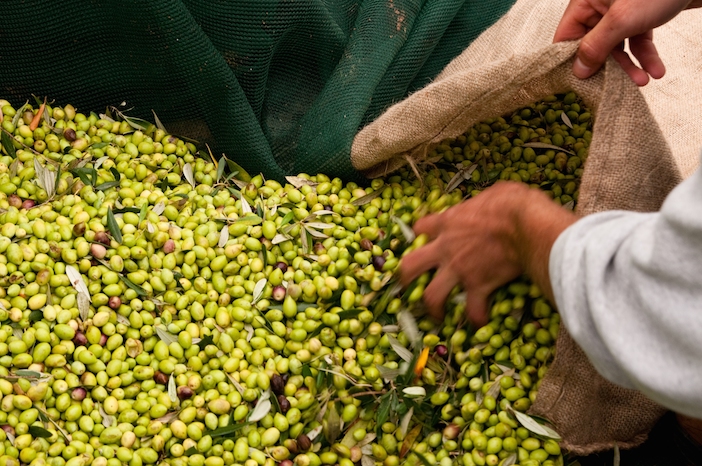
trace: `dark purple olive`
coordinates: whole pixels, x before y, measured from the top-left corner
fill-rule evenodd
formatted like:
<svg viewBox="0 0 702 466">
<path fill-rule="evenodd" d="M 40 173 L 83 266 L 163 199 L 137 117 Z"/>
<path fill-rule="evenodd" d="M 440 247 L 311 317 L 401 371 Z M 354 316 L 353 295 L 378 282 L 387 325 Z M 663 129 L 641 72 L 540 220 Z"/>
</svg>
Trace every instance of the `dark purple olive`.
<svg viewBox="0 0 702 466">
<path fill-rule="evenodd" d="M 78 388 L 73 389 L 71 393 L 71 398 L 75 401 L 82 401 L 86 398 L 87 394 L 87 390 L 85 388 L 81 387 L 76 387 Z"/>
<path fill-rule="evenodd" d="M 284 391 L 285 383 L 280 375 L 274 373 L 270 380 L 271 389 L 276 396 L 282 395 Z"/>
<path fill-rule="evenodd" d="M 285 299 L 286 293 L 286 289 L 282 285 L 278 285 L 273 288 L 272 293 L 272 298 L 276 301 L 282 301 Z"/>
<path fill-rule="evenodd" d="M 78 346 L 86 346 L 88 343 L 87 337 L 81 332 L 76 332 L 74 337 L 73 339 L 73 343 Z"/>
<path fill-rule="evenodd" d="M 307 435 L 303 434 L 302 434 L 298 436 L 296 440 L 297 444 L 299 450 L 303 452 L 309 450 L 311 447 L 311 441 Z"/>
<path fill-rule="evenodd" d="M 278 396 L 278 401 L 280 408 L 282 414 L 285 414 L 289 410 L 291 406 L 289 401 L 286 396 L 282 394 Z"/>
<path fill-rule="evenodd" d="M 7 199 L 8 202 L 10 206 L 20 209 L 22 205 L 22 200 L 18 195 L 14 194 L 11 194 Z"/>
<path fill-rule="evenodd" d="M 166 385 L 168 382 L 168 377 L 165 373 L 158 371 L 156 371 L 154 375 L 154 380 L 157 384 Z"/>
<path fill-rule="evenodd" d="M 177 388 L 177 395 L 180 400 L 185 400 L 191 398 L 194 394 L 192 389 L 186 386 L 182 386 Z"/>
<path fill-rule="evenodd" d="M 448 354 L 448 350 L 446 346 L 440 344 L 435 347 L 435 354 L 439 357 L 443 359 L 445 359 L 446 358 Z"/>
<path fill-rule="evenodd" d="M 116 296 L 111 296 L 108 301 L 108 305 L 111 309 L 115 310 L 119 308 L 121 306 L 122 302 L 120 297 Z"/>
<path fill-rule="evenodd" d="M 71 142 L 75 141 L 77 136 L 75 131 L 71 128 L 65 128 L 63 132 L 63 136 L 67 141 Z"/>
<path fill-rule="evenodd" d="M 373 256 L 372 260 L 372 264 L 375 270 L 378 271 L 382 270 L 383 267 L 386 261 L 386 259 L 382 256 Z"/>
<path fill-rule="evenodd" d="M 111 242 L 109 237 L 106 232 L 102 231 L 95 233 L 95 241 L 96 241 L 103 244 L 107 246 L 109 246 Z"/>
</svg>

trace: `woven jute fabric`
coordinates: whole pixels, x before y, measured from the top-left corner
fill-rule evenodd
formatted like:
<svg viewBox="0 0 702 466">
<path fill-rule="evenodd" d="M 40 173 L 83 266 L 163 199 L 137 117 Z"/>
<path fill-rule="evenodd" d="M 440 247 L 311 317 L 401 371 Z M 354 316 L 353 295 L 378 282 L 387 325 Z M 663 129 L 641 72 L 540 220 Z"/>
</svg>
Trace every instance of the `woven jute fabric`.
<svg viewBox="0 0 702 466">
<path fill-rule="evenodd" d="M 468 49 L 445 69 L 432 84 L 392 107 L 358 134 L 352 146 L 352 162 L 356 168 L 374 176 L 390 171 L 405 163 L 409 156 L 419 161 L 443 139 L 457 137 L 474 124 L 486 118 L 502 115 L 549 95 L 574 90 L 594 112 L 593 137 L 580 188 L 578 214 L 585 215 L 605 210 L 657 211 L 668 193 L 682 178 L 679 168 L 653 115 L 640 91 L 611 58 L 599 73 L 587 80 L 578 80 L 571 72 L 577 42 L 546 45 L 529 53 L 515 54 L 506 59 L 485 62 L 471 54 L 476 51 Z M 649 431 L 665 410 L 638 392 L 621 388 L 607 381 L 596 372 L 583 352 L 562 327 L 553 364 L 542 384 L 532 412 L 552 421 L 563 438 L 563 448 L 577 454 L 586 454 L 611 448 L 616 444 L 621 448 L 633 447 L 644 441 Z"/>
</svg>

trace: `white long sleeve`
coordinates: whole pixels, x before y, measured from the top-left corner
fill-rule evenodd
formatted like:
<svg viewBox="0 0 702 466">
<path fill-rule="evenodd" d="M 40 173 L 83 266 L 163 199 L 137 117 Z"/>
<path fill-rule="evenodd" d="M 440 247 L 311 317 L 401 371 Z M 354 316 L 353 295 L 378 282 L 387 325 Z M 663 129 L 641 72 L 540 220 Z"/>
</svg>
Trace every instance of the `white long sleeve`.
<svg viewBox="0 0 702 466">
<path fill-rule="evenodd" d="M 593 214 L 578 221 L 561 234 L 552 248 L 549 267 L 553 290 L 558 307 L 568 331 L 585 352 L 596 369 L 606 378 L 616 384 L 641 391 L 651 399 L 672 410 L 702 420 L 702 169 L 692 175 L 669 194 L 659 213 L 638 213 L 615 211 Z"/>
</svg>

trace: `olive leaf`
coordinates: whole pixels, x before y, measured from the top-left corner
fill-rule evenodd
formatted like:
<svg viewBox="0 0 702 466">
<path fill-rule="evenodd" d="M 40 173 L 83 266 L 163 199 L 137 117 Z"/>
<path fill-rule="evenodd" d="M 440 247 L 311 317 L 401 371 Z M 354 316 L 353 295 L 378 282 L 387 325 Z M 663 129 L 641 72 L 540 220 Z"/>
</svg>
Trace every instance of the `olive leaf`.
<svg viewBox="0 0 702 466">
<path fill-rule="evenodd" d="M 518 457 L 517 453 L 513 453 L 507 457 L 501 462 L 501 466 L 512 466 L 516 464 L 517 464 Z"/>
<path fill-rule="evenodd" d="M 383 424 L 387 421 L 390 413 L 393 402 L 394 391 L 390 391 L 379 398 L 379 405 L 377 410 L 376 427 L 376 432 L 379 436 L 382 432 L 381 428 Z"/>
<path fill-rule="evenodd" d="M 433 466 L 425 456 L 416 450 L 412 450 L 412 452 L 420 461 L 424 466 Z M 407 440 L 406 438 L 405 441 Z M 401 457 L 402 459 L 402 454 Z"/>
<path fill-rule="evenodd" d="M 522 147 L 538 148 L 543 149 L 551 149 L 564 152 L 568 154 L 575 155 L 577 155 L 574 153 L 566 150 L 561 147 L 550 144 L 543 143 L 539 142 L 529 142 L 523 144 Z"/>
<path fill-rule="evenodd" d="M 288 224 L 289 222 L 293 220 L 294 216 L 294 214 L 292 210 L 285 214 L 285 215 L 281 221 L 279 228 L 284 226 Z"/>
<path fill-rule="evenodd" d="M 375 433 L 371 432 L 372 433 L 367 433 L 365 437 L 359 442 L 355 445 L 361 448 L 362 448 L 370 444 L 378 437 Z"/>
<path fill-rule="evenodd" d="M 217 165 L 216 180 L 218 182 L 220 181 L 223 175 L 224 171 L 226 167 L 226 160 L 224 156 L 222 156 L 219 161 Z"/>
<path fill-rule="evenodd" d="M 571 129 L 573 129 L 573 126 L 570 119 L 565 112 L 561 112 L 561 118 L 564 123 Z"/>
<path fill-rule="evenodd" d="M 511 368 L 501 374 L 497 376 L 488 390 L 485 394 L 485 396 L 490 396 L 496 399 L 499 394 L 501 386 L 500 387 L 500 382 L 502 378 L 507 377 L 512 377 L 515 373 L 515 369 Z"/>
<path fill-rule="evenodd" d="M 398 225 L 407 243 L 412 243 L 416 236 L 414 232 L 411 227 L 410 227 L 403 221 L 399 218 L 395 216 L 391 216 L 391 220 Z"/>
<path fill-rule="evenodd" d="M 262 278 L 255 284 L 253 292 L 253 303 L 256 303 L 262 296 L 264 290 L 267 283 L 267 279 L 263 278 Z"/>
<path fill-rule="evenodd" d="M 339 436 L 342 430 L 343 422 L 339 415 L 338 411 L 336 407 L 336 403 L 330 403 L 331 406 L 327 409 L 327 413 L 323 422 L 323 431 L 325 439 L 331 444 L 333 444 Z"/>
<path fill-rule="evenodd" d="M 16 157 L 16 150 L 14 146 L 12 137 L 7 133 L 3 131 L 2 134 L 2 146 L 8 156 L 12 157 Z M 15 161 L 19 161 L 16 158 Z"/>
<path fill-rule="evenodd" d="M 303 186 L 307 185 L 313 187 L 318 185 L 319 183 L 314 182 L 301 177 L 295 176 L 286 176 L 285 179 L 296 188 L 300 188 Z"/>
<path fill-rule="evenodd" d="M 207 335 L 207 336 L 196 343 L 201 350 L 203 350 L 209 345 L 214 343 L 212 335 Z M 195 339 L 193 339 L 193 343 L 195 343 Z"/>
<path fill-rule="evenodd" d="M 284 234 L 278 233 L 271 241 L 273 245 L 275 245 L 279 244 L 292 239 L 293 238 L 289 236 Z"/>
<path fill-rule="evenodd" d="M 178 341 L 177 337 L 169 332 L 162 326 L 158 325 L 159 326 L 155 326 L 156 332 L 159 338 L 165 343 L 169 345 Z"/>
<path fill-rule="evenodd" d="M 159 202 L 152 208 L 152 212 L 158 216 L 160 216 L 165 210 L 165 204 L 163 201 Z"/>
<path fill-rule="evenodd" d="M 263 221 L 261 217 L 252 213 L 248 214 L 235 220 L 234 223 L 239 223 L 251 226 L 260 225 Z M 242 197 L 242 201 L 245 202 L 243 198 Z"/>
<path fill-rule="evenodd" d="M 410 407 L 403 417 L 400 423 L 400 431 L 404 437 L 405 436 L 406 436 L 409 425 L 410 422 L 414 413 L 414 408 Z"/>
<path fill-rule="evenodd" d="M 510 407 L 509 409 L 510 413 L 514 415 L 521 425 L 531 432 L 540 436 L 557 440 L 561 439 L 560 435 L 553 429 L 545 425 L 539 423 L 530 416 L 514 409 Z"/>
<path fill-rule="evenodd" d="M 178 400 L 176 383 L 175 378 L 173 374 L 171 374 L 169 378 L 168 387 L 168 394 L 171 401 L 171 402 L 176 403 Z"/>
<path fill-rule="evenodd" d="M 322 432 L 323 426 L 320 425 L 315 428 L 311 430 L 306 434 L 307 436 L 311 441 L 317 438 L 318 435 Z"/>
<path fill-rule="evenodd" d="M 337 225 L 333 223 L 317 222 L 309 222 L 304 224 L 306 225 L 304 226 L 320 230 L 328 229 L 332 228 L 335 228 Z"/>
<path fill-rule="evenodd" d="M 325 239 L 330 237 L 312 228 L 308 228 L 308 225 L 305 225 L 305 229 L 309 235 L 313 237 L 314 238 Z"/>
<path fill-rule="evenodd" d="M 572 200 L 563 205 L 563 207 L 567 210 L 572 211 L 574 210 L 575 202 L 576 201 Z"/>
<path fill-rule="evenodd" d="M 53 425 L 69 443 L 73 441 L 72 436 L 52 419 L 48 415 L 45 410 L 41 408 L 35 404 L 34 406 L 39 412 L 40 418 L 42 415 L 44 420 L 45 419 Z"/>
<path fill-rule="evenodd" d="M 78 177 L 85 185 L 90 186 L 94 186 L 97 181 L 97 172 L 94 168 L 84 167 L 80 167 L 69 170 L 71 174 Z"/>
<path fill-rule="evenodd" d="M 109 427 L 113 424 L 115 420 L 113 416 L 107 414 L 100 403 L 95 403 L 98 405 L 98 409 L 102 419 L 102 423 L 104 427 Z"/>
<path fill-rule="evenodd" d="M 396 338 L 391 335 L 387 335 L 390 344 L 392 348 L 397 354 L 400 358 L 407 362 L 411 362 L 413 358 L 413 354 L 399 342 Z"/>
<path fill-rule="evenodd" d="M 407 387 L 403 389 L 403 393 L 404 393 L 409 396 L 418 397 L 422 397 L 426 396 L 426 391 L 424 387 L 418 386 L 415 386 L 411 387 Z"/>
<path fill-rule="evenodd" d="M 154 116 L 154 121 L 156 125 L 157 128 L 165 132 L 167 132 L 167 131 L 165 127 L 158 117 L 155 111 L 152 108 L 152 112 Z"/>
<path fill-rule="evenodd" d="M 16 127 L 25 110 L 29 105 L 29 101 L 27 100 L 16 112 L 16 113 L 12 120 L 12 125 Z"/>
<path fill-rule="evenodd" d="M 252 214 L 253 212 L 251 206 L 245 197 L 241 196 L 241 201 L 242 215 Z"/>
<path fill-rule="evenodd" d="M 93 167 L 96 170 L 100 168 L 105 161 L 109 159 L 109 157 L 107 156 L 103 156 L 96 160 Z"/>
<path fill-rule="evenodd" d="M 113 123 L 116 121 L 109 115 L 111 115 L 108 110 L 106 113 L 103 113 L 99 114 L 99 118 L 105 120 L 109 121 L 109 122 Z"/>
<path fill-rule="evenodd" d="M 458 171 L 448 183 L 445 189 L 445 192 L 450 192 L 460 185 L 461 182 L 465 180 L 467 181 L 471 179 L 472 174 L 479 165 L 475 163 L 471 165 L 466 167 L 465 166 Z"/>
<path fill-rule="evenodd" d="M 180 413 L 180 411 L 172 411 L 154 420 L 156 421 L 163 422 L 161 423 L 167 424 L 177 419 Z M 102 410 L 101 413 L 102 415 Z"/>
<path fill-rule="evenodd" d="M 256 406 L 249 416 L 248 422 L 257 422 L 267 415 L 270 411 L 272 406 L 271 404 L 270 397 L 271 393 L 270 389 L 266 389 L 261 395 Z"/>
<path fill-rule="evenodd" d="M 247 332 L 246 341 L 248 342 L 253 338 L 254 334 L 254 329 L 252 325 L 250 324 L 246 324 L 245 323 L 244 328 Z"/>
<path fill-rule="evenodd" d="M 90 302 L 92 302 L 91 300 L 89 291 L 87 285 L 86 285 L 80 272 L 71 265 L 66 265 L 65 271 L 72 285 L 76 290 L 77 292 L 82 293 L 87 297 Z"/>
<path fill-rule="evenodd" d="M 226 374 L 230 381 L 234 386 L 240 394 L 243 394 L 245 390 L 241 384 L 234 378 L 232 374 L 226 373 Z"/>
<path fill-rule="evenodd" d="M 146 292 L 141 286 L 137 285 L 130 280 L 126 277 L 120 274 L 119 277 L 129 288 L 133 290 L 140 296 L 146 296 L 147 294 Z"/>
<path fill-rule="evenodd" d="M 351 202 L 352 205 L 357 206 L 362 206 L 369 203 L 373 200 L 381 195 L 383 191 L 382 189 L 379 189 L 359 198 L 358 198 Z"/>
<path fill-rule="evenodd" d="M 17 158 L 10 164 L 9 169 L 10 173 L 10 177 L 15 177 L 19 171 L 23 169 L 23 165 L 21 161 Z"/>
<path fill-rule="evenodd" d="M 118 223 L 113 212 L 111 207 L 108 207 L 107 216 L 107 226 L 116 242 L 121 244 L 122 240 L 122 234 Z"/>
<path fill-rule="evenodd" d="M 121 118 L 129 124 L 133 129 L 137 130 L 141 130 L 148 133 L 153 129 L 154 125 L 147 121 L 139 118 L 131 117 L 127 116 L 118 109 L 112 105 L 111 110 L 113 111 Z"/>
<path fill-rule="evenodd" d="M 367 455 L 363 455 L 361 458 L 361 466 L 375 466 L 375 461 L 372 457 Z"/>
<path fill-rule="evenodd" d="M 6 436 L 10 442 L 13 447 L 14 447 L 15 443 L 15 439 L 16 439 L 15 435 L 10 432 L 6 432 Z"/>
<path fill-rule="evenodd" d="M 82 292 L 77 292 L 77 301 L 79 312 L 80 319 L 83 321 L 87 321 L 89 314 L 89 310 L 90 296 Z"/>
<path fill-rule="evenodd" d="M 182 170 L 183 174 L 188 182 L 192 187 L 193 188 L 195 188 L 195 182 L 193 174 L 193 169 L 191 164 L 189 163 L 185 163 Z"/>
<path fill-rule="evenodd" d="M 229 228 L 225 225 L 222 229 L 220 233 L 219 241 L 218 242 L 218 246 L 219 248 L 223 248 L 227 243 L 229 239 Z"/>
<path fill-rule="evenodd" d="M 50 170 L 41 165 L 37 158 L 34 158 L 34 165 L 37 181 L 39 185 L 47 194 L 49 198 L 53 197 L 55 193 L 55 177 Z"/>
<path fill-rule="evenodd" d="M 224 436 L 227 436 L 252 424 L 249 422 L 245 422 L 231 425 L 216 429 L 212 431 L 207 432 L 207 436 L 208 435 L 213 438 Z"/>
<path fill-rule="evenodd" d="M 125 325 L 130 326 L 131 324 L 129 320 L 124 316 L 120 314 L 117 314 L 116 316 L 117 322 Z"/>
<path fill-rule="evenodd" d="M 376 365 L 381 377 L 387 381 L 391 381 L 395 379 L 403 373 L 400 369 L 393 369 L 380 365 Z"/>
<path fill-rule="evenodd" d="M 243 189 L 247 188 L 248 183 L 244 181 L 237 179 L 233 179 L 231 180 L 238 188 Z M 236 190 L 230 189 L 237 199 L 241 198 L 241 194 L 237 191 Z M 238 192 L 238 195 L 233 192 L 236 191 L 237 194 Z M 228 159 L 228 165 L 230 161 Z"/>
<path fill-rule="evenodd" d="M 402 310 L 398 315 L 398 322 L 403 331 L 414 347 L 421 343 L 422 335 L 419 330 L 416 321 L 414 317 L 410 312 L 406 310 Z"/>
</svg>

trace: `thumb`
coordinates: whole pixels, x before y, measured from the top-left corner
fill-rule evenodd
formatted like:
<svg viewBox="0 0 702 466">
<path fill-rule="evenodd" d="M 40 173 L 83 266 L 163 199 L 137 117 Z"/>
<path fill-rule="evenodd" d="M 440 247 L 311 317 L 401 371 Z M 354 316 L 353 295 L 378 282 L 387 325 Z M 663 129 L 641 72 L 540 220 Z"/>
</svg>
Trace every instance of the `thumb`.
<svg viewBox="0 0 702 466">
<path fill-rule="evenodd" d="M 581 41 L 573 67 L 573 72 L 577 77 L 582 79 L 590 77 L 598 71 L 605 62 L 610 53 L 624 41 L 624 40 L 634 34 L 626 26 L 625 22 L 620 20 L 621 16 L 615 8 L 616 3 L 602 18 L 593 29 L 586 34 Z"/>
</svg>

